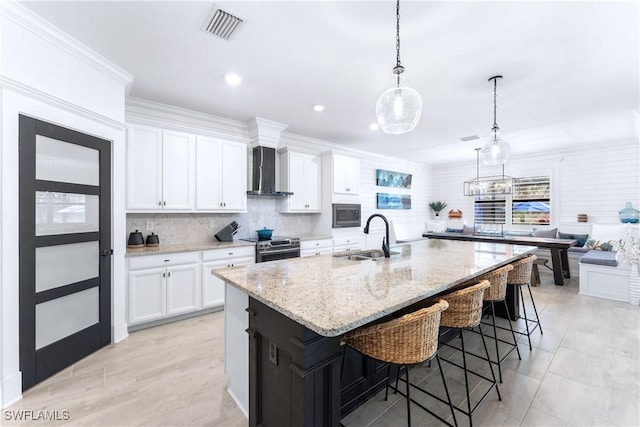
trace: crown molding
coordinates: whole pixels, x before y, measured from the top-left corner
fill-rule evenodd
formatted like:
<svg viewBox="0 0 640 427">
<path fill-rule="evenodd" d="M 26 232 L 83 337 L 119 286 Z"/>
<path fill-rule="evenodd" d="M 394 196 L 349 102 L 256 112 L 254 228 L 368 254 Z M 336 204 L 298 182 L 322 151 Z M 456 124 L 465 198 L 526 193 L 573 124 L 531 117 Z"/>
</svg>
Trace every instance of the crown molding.
<svg viewBox="0 0 640 427">
<path fill-rule="evenodd" d="M 249 141 L 249 132 L 246 124 L 242 122 L 178 107 L 128 96 L 125 103 L 125 119 L 127 123 L 134 123 L 153 126 L 159 126 L 180 131 L 190 132 L 197 131 L 210 135 L 245 142 Z"/>
<path fill-rule="evenodd" d="M 53 107 L 58 108 L 76 114 L 118 130 L 127 130 L 126 124 L 95 112 L 86 108 L 77 105 L 55 96 L 19 82 L 5 76 L 0 76 L 0 88 L 11 90 L 47 104 Z"/>
<path fill-rule="evenodd" d="M 126 93 L 129 92 L 134 76 L 106 59 L 96 52 L 61 30 L 51 24 L 27 8 L 12 0 L 4 0 L 0 9 L 1 15 L 12 21 L 41 38 L 54 45 L 119 83 L 125 87 Z"/>
</svg>

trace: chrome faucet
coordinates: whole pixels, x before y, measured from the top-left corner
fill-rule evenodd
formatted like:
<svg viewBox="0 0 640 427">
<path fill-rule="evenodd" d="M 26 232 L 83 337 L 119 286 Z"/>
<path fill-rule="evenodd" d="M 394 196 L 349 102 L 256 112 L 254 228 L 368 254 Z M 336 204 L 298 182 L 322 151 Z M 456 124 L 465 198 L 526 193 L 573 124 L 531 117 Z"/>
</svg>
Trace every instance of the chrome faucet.
<svg viewBox="0 0 640 427">
<path fill-rule="evenodd" d="M 382 245 L 382 249 L 385 258 L 390 258 L 389 239 L 389 223 L 385 216 L 375 213 L 377 214 L 373 214 L 367 219 L 366 224 L 363 230 L 365 234 L 369 234 L 369 227 L 371 220 L 375 217 L 379 217 L 385 222 L 386 236 L 383 240 Z"/>
</svg>

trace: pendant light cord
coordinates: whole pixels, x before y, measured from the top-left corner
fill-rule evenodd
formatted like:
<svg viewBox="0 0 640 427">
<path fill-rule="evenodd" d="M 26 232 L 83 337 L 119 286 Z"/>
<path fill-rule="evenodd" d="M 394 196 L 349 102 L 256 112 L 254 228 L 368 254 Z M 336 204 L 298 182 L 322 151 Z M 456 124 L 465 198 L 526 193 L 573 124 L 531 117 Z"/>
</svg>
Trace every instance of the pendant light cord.
<svg viewBox="0 0 640 427">
<path fill-rule="evenodd" d="M 396 41 L 397 63 L 396 67 L 399 71 L 401 69 L 400 50 L 400 5 L 399 0 L 397 0 L 396 7 Z M 400 76 L 401 72 L 397 72 L 397 86 L 401 85 L 400 84 Z"/>
<path fill-rule="evenodd" d="M 494 122 L 493 126 L 494 130 L 498 128 L 497 121 L 497 78 L 494 78 Z"/>
</svg>

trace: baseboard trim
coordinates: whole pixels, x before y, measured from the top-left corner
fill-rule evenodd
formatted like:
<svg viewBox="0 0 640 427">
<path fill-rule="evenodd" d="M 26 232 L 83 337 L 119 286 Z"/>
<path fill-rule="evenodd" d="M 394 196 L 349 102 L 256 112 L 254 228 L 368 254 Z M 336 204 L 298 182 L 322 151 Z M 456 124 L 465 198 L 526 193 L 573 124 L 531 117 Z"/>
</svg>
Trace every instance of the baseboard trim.
<svg viewBox="0 0 640 427">
<path fill-rule="evenodd" d="M 1 408 L 6 408 L 13 404 L 22 399 L 22 376 L 20 370 L 18 372 L 2 380 L 2 391 L 1 396 L 2 400 L 1 404 Z"/>
</svg>

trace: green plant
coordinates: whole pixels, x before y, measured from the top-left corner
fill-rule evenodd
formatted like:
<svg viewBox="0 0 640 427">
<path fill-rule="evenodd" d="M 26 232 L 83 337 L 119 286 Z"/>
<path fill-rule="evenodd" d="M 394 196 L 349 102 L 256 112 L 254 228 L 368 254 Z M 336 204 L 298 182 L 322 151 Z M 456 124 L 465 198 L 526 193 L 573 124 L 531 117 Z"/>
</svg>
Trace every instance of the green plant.
<svg viewBox="0 0 640 427">
<path fill-rule="evenodd" d="M 431 209 L 435 212 L 438 213 L 442 210 L 447 206 L 447 203 L 443 201 L 433 201 L 428 204 Z"/>
</svg>

